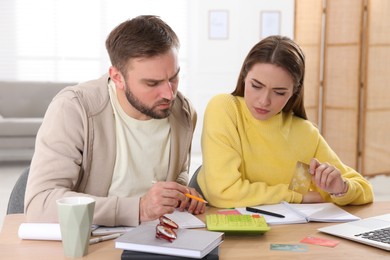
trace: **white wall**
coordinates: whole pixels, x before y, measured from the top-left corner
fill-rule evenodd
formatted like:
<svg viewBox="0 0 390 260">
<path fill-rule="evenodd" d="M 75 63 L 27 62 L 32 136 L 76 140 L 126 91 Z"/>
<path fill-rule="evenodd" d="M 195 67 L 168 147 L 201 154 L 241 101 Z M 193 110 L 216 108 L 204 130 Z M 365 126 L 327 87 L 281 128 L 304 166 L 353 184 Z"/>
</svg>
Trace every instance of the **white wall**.
<svg viewBox="0 0 390 260">
<path fill-rule="evenodd" d="M 193 142 L 193 153 L 201 153 L 200 138 L 205 107 L 211 97 L 218 93 L 229 93 L 233 91 L 238 74 L 244 58 L 252 46 L 260 40 L 261 11 L 281 11 L 280 33 L 293 38 L 294 18 L 294 0 L 150 0 L 146 1 L 130 0 L 81 0 L 34 0 L 0 0 L 0 74 L 0 80 L 35 80 L 72 82 L 89 80 L 98 77 L 107 71 L 109 64 L 104 42 L 108 33 L 121 21 L 142 14 L 156 14 L 172 26 L 181 39 L 180 61 L 182 68 L 179 89 L 190 98 L 198 112 L 198 123 Z M 228 12 L 228 39 L 209 39 L 209 10 L 224 10 Z M 93 57 L 77 57 L 77 53 L 83 52 L 81 46 L 87 46 L 89 51 L 93 48 L 95 52 Z M 68 38 L 76 47 L 72 48 L 57 39 Z M 26 46 L 20 48 L 18 39 L 29 39 L 23 42 Z M 33 33 L 31 37 L 29 33 L 18 34 L 21 28 Z M 18 49 L 27 49 L 32 50 L 18 53 Z M 27 13 L 18 13 L 18 9 L 27 10 Z M 72 10 L 72 16 L 70 19 L 67 10 Z M 53 54 L 47 49 L 56 49 Z M 79 8 L 73 10 L 75 2 Z M 37 35 L 48 35 L 45 39 Z M 85 19 L 85 13 L 89 13 L 88 19 Z M 56 40 L 50 43 L 49 38 Z M 83 39 L 76 42 L 72 39 Z M 61 44 L 54 48 L 55 43 Z M 50 30 L 53 26 L 56 30 Z M 60 52 L 65 49 L 65 53 Z"/>
<path fill-rule="evenodd" d="M 280 34 L 293 38 L 294 22 L 294 0 L 197 0 L 195 1 L 190 1 L 190 25 L 191 29 L 188 38 L 189 61 L 188 74 L 188 86 L 180 86 L 193 103 L 198 113 L 198 122 L 193 142 L 193 153 L 198 154 L 201 152 L 200 141 L 204 110 L 211 97 L 219 93 L 229 93 L 234 90 L 239 71 L 243 61 L 252 46 L 260 40 L 261 11 L 280 11 L 281 19 Z M 229 25 L 228 39 L 224 40 L 220 39 L 217 40 L 209 39 L 209 32 L 208 23 L 210 10 L 224 10 L 228 11 L 229 17 L 228 27 Z"/>
</svg>

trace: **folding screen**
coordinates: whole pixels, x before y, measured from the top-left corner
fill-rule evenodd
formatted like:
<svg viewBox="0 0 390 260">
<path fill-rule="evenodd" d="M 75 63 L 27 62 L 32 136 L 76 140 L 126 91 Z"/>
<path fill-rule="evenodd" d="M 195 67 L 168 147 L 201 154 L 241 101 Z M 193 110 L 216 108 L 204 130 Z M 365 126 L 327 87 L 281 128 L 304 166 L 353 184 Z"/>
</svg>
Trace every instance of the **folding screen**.
<svg viewBox="0 0 390 260">
<path fill-rule="evenodd" d="M 348 165 L 355 168 L 366 176 L 372 176 L 380 174 L 390 174 L 390 117 L 390 1 L 386 0 L 296 0 L 296 9 L 295 38 L 305 51 L 307 58 L 307 65 L 305 85 L 306 95 L 305 100 L 310 120 L 318 124 L 321 131 L 326 140 L 344 162 Z"/>
<path fill-rule="evenodd" d="M 367 16 L 367 31 L 365 39 L 366 50 L 365 65 L 364 70 L 365 74 L 364 83 L 365 98 L 363 103 L 362 146 L 362 172 L 366 175 L 390 174 L 390 1 L 386 0 L 369 0 L 367 6 L 368 13 Z"/>
<path fill-rule="evenodd" d="M 295 13 L 295 39 L 300 45 L 304 51 L 306 60 L 305 82 L 304 83 L 305 92 L 304 101 L 309 120 L 318 125 L 319 123 L 319 107 L 320 81 L 321 49 L 321 35 L 322 31 L 321 27 L 322 7 L 322 0 L 318 1 L 308 0 L 296 0 Z"/>
<path fill-rule="evenodd" d="M 358 147 L 359 107 L 361 51 L 361 30 L 363 14 L 363 0 L 326 0 L 325 29 L 323 97 L 322 108 L 322 131 L 323 135 L 333 149 L 339 154 L 341 158 L 346 164 L 356 168 L 358 167 Z"/>
</svg>

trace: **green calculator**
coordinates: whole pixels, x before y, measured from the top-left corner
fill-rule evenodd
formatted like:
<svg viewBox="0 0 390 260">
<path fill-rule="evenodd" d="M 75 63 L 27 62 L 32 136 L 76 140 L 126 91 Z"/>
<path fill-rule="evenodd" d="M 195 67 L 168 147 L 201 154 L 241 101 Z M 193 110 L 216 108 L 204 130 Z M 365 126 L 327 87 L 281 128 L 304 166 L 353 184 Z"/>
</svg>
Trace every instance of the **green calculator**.
<svg viewBox="0 0 390 260">
<path fill-rule="evenodd" d="M 211 231 L 219 231 L 229 233 L 257 234 L 262 234 L 266 232 L 270 229 L 263 216 L 259 215 L 251 215 L 229 214 L 210 214 L 206 216 L 206 221 L 207 229 Z"/>
</svg>

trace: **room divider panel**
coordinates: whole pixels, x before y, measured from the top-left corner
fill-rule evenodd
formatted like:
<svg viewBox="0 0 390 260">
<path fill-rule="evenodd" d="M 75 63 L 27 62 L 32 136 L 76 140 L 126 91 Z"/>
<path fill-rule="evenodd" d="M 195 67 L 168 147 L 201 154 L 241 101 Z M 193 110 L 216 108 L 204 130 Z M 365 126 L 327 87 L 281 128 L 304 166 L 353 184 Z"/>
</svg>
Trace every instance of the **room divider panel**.
<svg viewBox="0 0 390 260">
<path fill-rule="evenodd" d="M 296 0 L 295 40 L 302 46 L 307 58 L 305 86 L 305 101 L 309 119 L 316 123 L 327 141 L 345 163 L 357 169 L 365 176 L 372 176 L 380 174 L 390 174 L 390 139 L 388 135 L 390 128 L 390 29 L 390 1 L 384 0 Z"/>
</svg>

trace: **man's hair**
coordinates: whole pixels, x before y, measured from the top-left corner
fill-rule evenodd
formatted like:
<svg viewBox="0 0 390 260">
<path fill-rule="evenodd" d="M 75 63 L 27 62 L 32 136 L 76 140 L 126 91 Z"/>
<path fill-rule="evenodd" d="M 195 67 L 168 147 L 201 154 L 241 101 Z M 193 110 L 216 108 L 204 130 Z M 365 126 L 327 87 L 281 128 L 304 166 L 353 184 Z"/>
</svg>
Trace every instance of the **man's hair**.
<svg viewBox="0 0 390 260">
<path fill-rule="evenodd" d="M 127 71 L 126 65 L 130 59 L 134 58 L 149 57 L 153 57 L 165 53 L 172 48 L 176 48 L 179 49 L 180 45 L 178 37 L 169 25 L 168 25 L 157 16 L 149 15 L 142 15 L 126 21 L 118 25 L 108 36 L 106 42 L 106 46 L 112 65 L 118 69 L 124 76 Z"/>
</svg>

